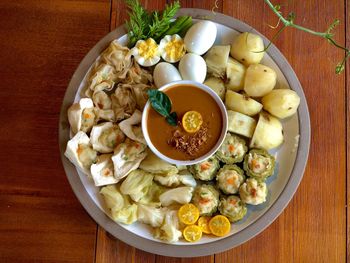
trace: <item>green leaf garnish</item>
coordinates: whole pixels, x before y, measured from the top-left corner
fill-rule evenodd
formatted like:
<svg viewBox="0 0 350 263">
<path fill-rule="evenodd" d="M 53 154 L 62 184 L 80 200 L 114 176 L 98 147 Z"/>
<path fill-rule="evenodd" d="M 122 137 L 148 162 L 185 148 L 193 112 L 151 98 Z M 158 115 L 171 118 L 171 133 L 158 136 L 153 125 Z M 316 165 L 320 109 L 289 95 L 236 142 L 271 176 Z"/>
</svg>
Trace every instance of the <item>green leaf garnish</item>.
<svg viewBox="0 0 350 263">
<path fill-rule="evenodd" d="M 147 91 L 152 108 L 156 111 L 161 115 L 165 117 L 167 122 L 171 125 L 173 126 L 177 126 L 177 116 L 176 112 L 171 112 L 171 102 L 168 96 L 163 92 L 155 89 L 152 89 Z"/>
</svg>

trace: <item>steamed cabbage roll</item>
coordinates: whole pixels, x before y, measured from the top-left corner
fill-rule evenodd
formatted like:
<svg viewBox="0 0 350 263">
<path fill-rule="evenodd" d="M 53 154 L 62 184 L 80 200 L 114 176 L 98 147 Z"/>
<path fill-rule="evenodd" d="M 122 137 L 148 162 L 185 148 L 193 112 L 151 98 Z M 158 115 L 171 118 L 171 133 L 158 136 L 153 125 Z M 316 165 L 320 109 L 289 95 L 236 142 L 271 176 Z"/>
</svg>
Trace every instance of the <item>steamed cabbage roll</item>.
<svg viewBox="0 0 350 263">
<path fill-rule="evenodd" d="M 153 175 L 144 171 L 138 169 L 131 172 L 122 183 L 120 187 L 121 192 L 126 195 L 130 195 L 131 199 L 137 202 L 143 197 L 146 195 L 149 189 L 152 184 L 153 179 Z"/>
<path fill-rule="evenodd" d="M 122 132 L 128 137 L 133 140 L 141 143 L 146 144 L 146 140 L 144 138 L 141 127 L 141 122 L 142 114 L 139 110 L 135 110 L 135 111 L 130 118 L 126 119 L 119 123 L 119 127 Z"/>
<path fill-rule="evenodd" d="M 138 208 L 136 204 L 132 204 L 127 196 L 123 195 L 118 188 L 117 185 L 110 185 L 102 188 L 100 192 L 104 199 L 106 207 L 109 209 L 111 217 L 114 221 L 119 222 L 125 224 L 131 224 L 137 221 L 137 208 Z"/>
<path fill-rule="evenodd" d="M 118 181 L 128 175 L 131 171 L 136 170 L 139 166 L 141 162 L 147 155 L 146 150 L 147 146 L 138 142 L 133 141 L 127 138 L 125 141 L 117 146 L 114 151 L 114 156 L 113 154 L 112 159 L 114 166 L 114 176 Z"/>
<path fill-rule="evenodd" d="M 158 157 L 152 152 L 149 150 L 146 158 L 142 161 L 140 165 L 140 169 L 151 173 L 157 175 L 170 175 L 177 174 L 178 170 L 176 166 L 166 162 Z"/>
</svg>

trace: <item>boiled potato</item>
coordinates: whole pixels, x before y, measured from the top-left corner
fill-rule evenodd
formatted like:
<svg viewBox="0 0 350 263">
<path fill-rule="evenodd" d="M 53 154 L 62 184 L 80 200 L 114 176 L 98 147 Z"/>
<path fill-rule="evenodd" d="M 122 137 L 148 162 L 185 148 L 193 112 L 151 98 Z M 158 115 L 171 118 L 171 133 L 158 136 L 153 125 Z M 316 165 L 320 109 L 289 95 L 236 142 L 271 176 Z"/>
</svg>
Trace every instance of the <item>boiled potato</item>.
<svg viewBox="0 0 350 263">
<path fill-rule="evenodd" d="M 244 32 L 234 39 L 233 43 L 232 43 L 230 52 L 231 56 L 245 65 L 248 66 L 252 64 L 259 64 L 263 57 L 265 52 L 260 52 L 264 50 L 264 45 L 263 41 L 261 37 L 255 34 L 247 32 Z"/>
<path fill-rule="evenodd" d="M 211 77 L 207 79 L 203 84 L 208 86 L 209 87 L 218 94 L 221 99 L 224 100 L 225 96 L 225 88 L 223 80 L 219 78 L 213 77 Z"/>
<path fill-rule="evenodd" d="M 264 65 L 259 64 L 249 66 L 246 72 L 244 84 L 244 90 L 249 96 L 254 97 L 261 97 L 267 94 L 275 87 L 277 78 L 276 72 L 272 69 Z"/>
<path fill-rule="evenodd" d="M 273 90 L 265 96 L 262 99 L 263 108 L 270 113 L 275 116 L 281 119 L 286 118 L 291 116 L 296 112 L 298 107 L 300 103 L 300 98 L 296 92 L 292 90 L 288 89 L 275 89 L 277 90 Z"/>
<path fill-rule="evenodd" d="M 243 114 L 251 116 L 255 115 L 260 112 L 263 106 L 262 104 L 251 98 L 245 95 L 229 90 L 227 90 L 225 100 L 225 104 L 227 109 L 239 112 Z"/>
<path fill-rule="evenodd" d="M 283 143 L 283 130 L 281 122 L 276 118 L 266 112 L 260 112 L 259 119 L 257 125 L 250 143 L 250 148 L 258 148 L 268 150 L 272 149 L 277 147 Z"/>
<path fill-rule="evenodd" d="M 215 46 L 214 46 L 210 49 L 209 50 L 205 56 L 205 60 L 207 65 L 207 72 L 216 77 L 220 77 L 220 78 L 224 77 L 227 64 L 230 50 L 230 46 L 228 45 L 217 45 Z"/>
<path fill-rule="evenodd" d="M 254 130 L 256 126 L 256 120 L 251 117 L 248 116 L 235 111 L 228 110 L 227 112 L 228 118 L 228 131 L 250 138 L 253 136 Z"/>
<path fill-rule="evenodd" d="M 227 89 L 235 91 L 239 91 L 243 89 L 244 83 L 244 79 L 246 70 L 245 66 L 240 63 L 236 60 L 229 57 L 228 60 L 226 70 L 226 76 L 227 80 L 226 85 L 225 83 Z"/>
</svg>

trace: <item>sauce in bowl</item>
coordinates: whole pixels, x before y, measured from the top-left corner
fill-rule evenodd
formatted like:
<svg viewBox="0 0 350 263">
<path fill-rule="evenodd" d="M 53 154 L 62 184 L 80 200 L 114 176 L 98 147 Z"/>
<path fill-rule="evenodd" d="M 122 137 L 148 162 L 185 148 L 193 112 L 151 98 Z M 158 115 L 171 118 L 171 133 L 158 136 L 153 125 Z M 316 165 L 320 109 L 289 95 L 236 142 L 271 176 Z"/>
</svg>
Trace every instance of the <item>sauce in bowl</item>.
<svg viewBox="0 0 350 263">
<path fill-rule="evenodd" d="M 172 103 L 172 112 L 176 112 L 178 116 L 178 123 L 177 127 L 169 125 L 165 118 L 158 113 L 150 106 L 146 111 L 146 121 L 147 131 L 149 138 L 156 150 L 170 159 L 184 161 L 197 159 L 205 155 L 217 146 L 223 134 L 223 125 L 224 123 L 222 110 L 213 96 L 206 91 L 194 85 L 185 84 L 176 84 L 162 90 L 170 99 Z M 187 133 L 183 128 L 181 122 L 183 115 L 189 111 L 195 111 L 201 114 L 203 122 L 200 129 L 196 132 L 192 133 Z"/>
</svg>

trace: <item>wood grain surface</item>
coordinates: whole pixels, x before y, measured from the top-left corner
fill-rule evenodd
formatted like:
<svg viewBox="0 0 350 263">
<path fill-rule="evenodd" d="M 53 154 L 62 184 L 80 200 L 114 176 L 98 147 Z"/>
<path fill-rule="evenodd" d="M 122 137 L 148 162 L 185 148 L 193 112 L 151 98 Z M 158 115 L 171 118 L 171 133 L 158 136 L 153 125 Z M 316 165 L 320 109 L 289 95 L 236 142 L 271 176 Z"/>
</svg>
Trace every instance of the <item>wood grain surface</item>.
<svg viewBox="0 0 350 263">
<path fill-rule="evenodd" d="M 100 38 L 123 23 L 127 17 L 124 3 L 120 0 L 2 0 L 0 4 L 0 143 L 2 150 L 0 154 L 0 262 L 157 262 L 199 262 L 346 262 L 349 258 L 350 213 L 347 205 L 350 200 L 350 167 L 350 142 L 349 63 L 345 74 L 335 76 L 334 69 L 343 52 L 331 47 L 325 40 L 288 28 L 275 43 L 293 67 L 302 85 L 308 102 L 312 130 L 310 154 L 305 174 L 296 194 L 284 212 L 263 232 L 241 246 L 216 255 L 187 259 L 158 256 L 136 249 L 109 235 L 90 218 L 74 195 L 68 183 L 60 161 L 58 146 L 58 117 L 65 90 L 72 75 L 81 60 Z M 294 11 L 298 15 L 295 22 L 323 32 L 336 17 L 342 21 L 336 32 L 336 40 L 340 43 L 350 45 L 350 2 L 345 0 L 296 0 L 283 7 L 282 12 Z M 240 19 L 270 38 L 276 32 L 268 26 L 275 25 L 277 20 L 262 0 L 217 0 L 215 11 Z M 215 5 L 215 0 L 186 0 L 181 2 L 182 7 L 191 7 L 211 10 Z M 142 0 L 143 5 L 151 10 L 162 9 L 167 0 Z"/>
</svg>

